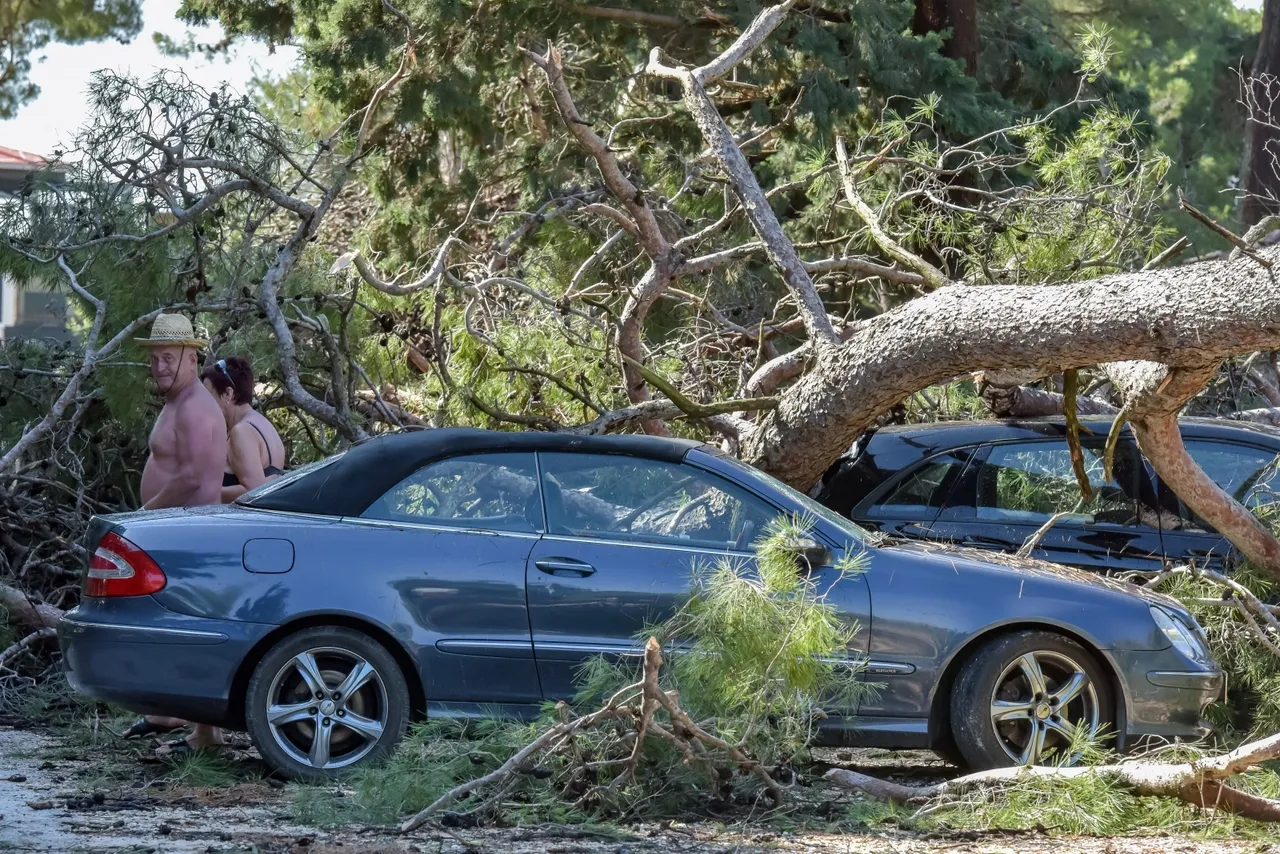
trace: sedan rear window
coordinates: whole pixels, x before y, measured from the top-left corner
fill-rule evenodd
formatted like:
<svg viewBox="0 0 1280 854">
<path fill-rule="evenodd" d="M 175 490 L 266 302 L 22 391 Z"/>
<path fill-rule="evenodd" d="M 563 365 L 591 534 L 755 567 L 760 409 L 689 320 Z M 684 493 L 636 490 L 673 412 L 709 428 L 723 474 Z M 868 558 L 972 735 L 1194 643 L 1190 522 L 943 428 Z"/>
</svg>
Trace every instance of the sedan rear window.
<svg viewBox="0 0 1280 854">
<path fill-rule="evenodd" d="M 430 464 L 408 476 L 371 504 L 360 516 L 365 519 L 495 531 L 534 533 L 543 530 L 543 511 L 537 484 L 537 469 L 533 453 L 495 453 L 455 457 Z"/>
</svg>

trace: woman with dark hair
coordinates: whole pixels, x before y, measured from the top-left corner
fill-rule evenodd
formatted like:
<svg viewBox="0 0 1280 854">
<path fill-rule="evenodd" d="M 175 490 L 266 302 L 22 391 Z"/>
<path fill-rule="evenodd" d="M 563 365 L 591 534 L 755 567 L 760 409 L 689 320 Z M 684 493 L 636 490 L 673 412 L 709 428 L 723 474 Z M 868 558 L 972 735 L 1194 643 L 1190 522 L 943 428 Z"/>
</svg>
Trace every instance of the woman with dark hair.
<svg viewBox="0 0 1280 854">
<path fill-rule="evenodd" d="M 252 407 L 254 380 L 252 368 L 246 360 L 236 357 L 229 357 L 218 361 L 201 373 L 201 380 L 216 400 L 225 418 L 228 430 L 227 465 L 221 493 L 222 503 L 230 503 L 242 494 L 281 474 L 285 452 L 283 443 L 270 421 Z"/>
</svg>

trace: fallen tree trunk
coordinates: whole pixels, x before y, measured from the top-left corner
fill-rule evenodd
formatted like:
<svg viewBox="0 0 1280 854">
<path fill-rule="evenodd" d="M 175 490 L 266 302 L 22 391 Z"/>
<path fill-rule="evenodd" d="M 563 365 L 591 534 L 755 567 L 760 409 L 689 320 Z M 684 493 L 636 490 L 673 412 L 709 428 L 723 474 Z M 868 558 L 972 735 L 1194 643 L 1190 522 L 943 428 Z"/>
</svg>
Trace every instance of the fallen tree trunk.
<svg viewBox="0 0 1280 854">
<path fill-rule="evenodd" d="M 1232 414 L 1232 419 L 1280 427 L 1280 407 L 1266 407 L 1239 411 Z"/>
<path fill-rule="evenodd" d="M 813 369 L 783 393 L 778 408 L 764 416 L 743 442 L 744 458 L 798 488 L 808 488 L 880 413 L 921 389 L 954 376 L 995 369 L 1017 370 L 1040 376 L 1122 360 L 1151 359 L 1172 367 L 1195 368 L 1258 350 L 1271 350 L 1280 345 L 1280 290 L 1273 285 L 1271 271 L 1246 257 L 1236 262 L 1211 262 L 1111 276 L 1082 284 L 1044 287 L 949 285 L 862 323 L 845 344 L 816 347 Z M 1270 247 L 1258 251 L 1270 259 L 1280 259 L 1280 250 Z"/>
<path fill-rule="evenodd" d="M 33 601 L 22 591 L 4 584 L 0 584 L 0 608 L 9 614 L 11 622 L 36 629 L 55 627 L 65 611 L 52 605 Z"/>
<path fill-rule="evenodd" d="M 1064 396 L 1058 392 L 1030 387 L 1026 383 L 1038 378 L 1001 371 L 978 372 L 974 377 L 980 395 L 993 415 L 998 418 L 1031 418 L 1064 415 Z M 1119 410 L 1106 402 L 1081 394 L 1076 397 L 1076 411 L 1082 415 L 1094 415 L 1117 414 Z"/>
<path fill-rule="evenodd" d="M 840 768 L 832 769 L 823 776 L 835 785 L 859 791 L 878 799 L 904 804 L 944 800 L 978 788 L 1016 786 L 1031 780 L 1062 780 L 1086 777 L 1099 779 L 1124 788 L 1137 795 L 1167 797 L 1203 807 L 1225 811 L 1258 821 L 1269 822 L 1280 821 L 1280 801 L 1251 794 L 1231 787 L 1224 782 L 1260 763 L 1280 756 L 1280 733 L 1242 746 L 1226 754 L 1185 763 L 1160 763 L 1136 762 L 1087 767 L 1060 767 L 1044 766 L 1005 768 L 983 771 L 929 786 L 905 786 Z"/>
</svg>

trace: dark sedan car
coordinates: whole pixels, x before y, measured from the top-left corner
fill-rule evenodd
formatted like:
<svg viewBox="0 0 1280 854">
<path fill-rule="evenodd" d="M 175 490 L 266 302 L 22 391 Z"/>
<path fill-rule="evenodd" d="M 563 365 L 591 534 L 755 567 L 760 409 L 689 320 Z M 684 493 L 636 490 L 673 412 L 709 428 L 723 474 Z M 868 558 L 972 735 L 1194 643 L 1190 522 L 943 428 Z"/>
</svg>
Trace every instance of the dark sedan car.
<svg viewBox="0 0 1280 854">
<path fill-rule="evenodd" d="M 1201 733 L 1200 711 L 1221 691 L 1222 678 L 1192 617 L 1172 599 L 1071 570 L 919 544 L 890 545 L 779 482 L 703 444 L 646 437 L 583 437 L 449 429 L 385 435 L 263 486 L 231 506 L 104 517 L 91 524 L 85 596 L 58 627 L 69 678 L 76 690 L 139 711 L 248 730 L 265 759 L 289 775 L 317 779 L 388 754 L 413 716 L 533 716 L 544 701 L 573 695 L 575 669 L 591 656 L 633 653 L 637 633 L 686 597 L 691 568 L 730 554 L 749 561 L 751 544 L 780 513 L 812 517 L 818 573 L 836 582 L 834 563 L 849 550 L 867 550 L 869 572 L 834 583 L 830 601 L 861 628 L 847 654 L 866 663 L 867 678 L 883 684 L 878 696 L 827 721 L 826 739 L 872 745 L 943 750 L 980 767 L 1038 761 L 1050 748 L 1064 748 L 1071 725 L 1111 728 L 1123 747 L 1144 736 L 1187 737 Z"/>
<path fill-rule="evenodd" d="M 891 427 L 867 433 L 825 475 L 812 494 L 818 501 L 868 528 L 897 536 L 1013 553 L 1056 513 L 1066 513 L 1046 534 L 1032 555 L 1039 558 L 1097 572 L 1160 569 L 1166 560 L 1220 569 L 1231 559 L 1232 545 L 1177 499 L 1140 454 L 1126 426 L 1119 438 L 1110 482 L 1103 480 L 1103 453 L 1111 417 L 1082 418 L 1084 462 L 1095 497 L 1084 503 L 1072 468 L 1063 419 L 958 422 Z M 1212 480 L 1251 510 L 1276 500 L 1276 461 L 1280 451 L 1280 430 L 1252 423 L 1187 417 L 1179 422 L 1187 449 Z"/>
</svg>

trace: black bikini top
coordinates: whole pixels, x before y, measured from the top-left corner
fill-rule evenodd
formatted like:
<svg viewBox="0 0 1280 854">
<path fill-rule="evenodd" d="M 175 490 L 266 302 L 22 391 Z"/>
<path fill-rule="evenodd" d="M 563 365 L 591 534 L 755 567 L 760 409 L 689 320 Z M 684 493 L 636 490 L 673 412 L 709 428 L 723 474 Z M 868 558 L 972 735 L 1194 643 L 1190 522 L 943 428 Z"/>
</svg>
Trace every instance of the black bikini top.
<svg viewBox="0 0 1280 854">
<path fill-rule="evenodd" d="M 262 431 L 256 425 L 250 422 L 250 426 L 257 431 L 262 438 L 268 452 L 268 466 L 263 469 L 264 476 L 270 477 L 283 474 L 283 470 L 277 467 L 272 463 L 272 459 L 270 445 Z M 224 472 L 223 487 L 240 485 L 237 475 L 232 472 Z"/>
</svg>

